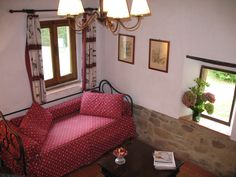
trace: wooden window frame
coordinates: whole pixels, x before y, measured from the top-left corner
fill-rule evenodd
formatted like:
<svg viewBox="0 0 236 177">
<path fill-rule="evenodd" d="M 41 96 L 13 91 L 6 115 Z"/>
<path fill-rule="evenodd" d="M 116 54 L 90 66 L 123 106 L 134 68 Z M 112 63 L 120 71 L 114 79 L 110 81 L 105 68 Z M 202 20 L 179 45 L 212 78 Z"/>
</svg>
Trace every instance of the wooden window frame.
<svg viewBox="0 0 236 177">
<path fill-rule="evenodd" d="M 76 51 L 76 39 L 75 32 L 72 28 L 68 28 L 70 29 L 70 41 L 71 57 L 70 55 L 71 61 L 71 69 L 72 73 L 64 76 L 60 76 L 59 54 L 58 48 L 58 44 L 57 27 L 64 26 L 68 26 L 75 25 L 74 21 L 62 20 L 54 20 L 50 21 L 42 21 L 40 22 L 41 28 L 49 28 L 50 32 L 50 36 L 52 60 L 53 74 L 53 78 L 45 81 L 45 83 L 46 87 L 50 87 L 63 83 L 77 79 L 77 70 Z"/>
<path fill-rule="evenodd" d="M 232 101 L 230 113 L 229 117 L 229 121 L 228 122 L 220 120 L 214 117 L 208 115 L 202 114 L 200 115 L 203 117 L 210 120 L 223 124 L 229 126 L 231 125 L 232 118 L 235 105 L 236 99 L 236 85 L 235 83 L 234 93 Z M 201 78 L 204 80 L 206 80 L 206 73 L 205 75 L 203 69 L 209 69 L 219 71 L 226 72 L 234 74 L 236 74 L 236 72 L 228 70 L 226 70 L 218 68 L 207 66 L 201 66 L 200 77 Z"/>
</svg>

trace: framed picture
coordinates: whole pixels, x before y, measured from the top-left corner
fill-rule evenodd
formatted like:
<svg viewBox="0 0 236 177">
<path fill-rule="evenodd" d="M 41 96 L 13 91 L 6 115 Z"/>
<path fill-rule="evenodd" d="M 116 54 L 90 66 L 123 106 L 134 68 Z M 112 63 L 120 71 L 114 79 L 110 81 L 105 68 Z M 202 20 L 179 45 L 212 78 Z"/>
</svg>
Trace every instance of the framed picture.
<svg viewBox="0 0 236 177">
<path fill-rule="evenodd" d="M 118 60 L 124 62 L 132 64 L 134 64 L 134 58 L 135 42 L 135 36 L 122 34 L 119 34 L 118 37 Z"/>
<path fill-rule="evenodd" d="M 168 68 L 169 52 L 169 46 L 170 42 L 168 41 L 152 39 L 150 39 L 149 44 L 149 69 L 157 70 L 163 72 L 168 72 Z"/>
</svg>

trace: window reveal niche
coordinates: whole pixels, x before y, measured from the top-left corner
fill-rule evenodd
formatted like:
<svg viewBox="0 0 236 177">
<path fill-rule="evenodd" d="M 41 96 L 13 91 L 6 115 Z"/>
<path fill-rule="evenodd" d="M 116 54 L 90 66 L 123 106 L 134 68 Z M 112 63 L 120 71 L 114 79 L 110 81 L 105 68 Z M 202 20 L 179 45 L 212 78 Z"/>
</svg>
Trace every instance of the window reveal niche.
<svg viewBox="0 0 236 177">
<path fill-rule="evenodd" d="M 234 110 L 236 94 L 236 72 L 206 66 L 202 66 L 201 68 L 201 72 L 200 77 L 206 81 L 210 86 L 205 88 L 205 92 L 210 92 L 214 94 L 216 98 L 216 100 L 214 104 L 214 113 L 210 115 L 206 113 L 206 111 L 202 113 L 202 117 L 218 122 L 222 124 L 230 126 Z"/>
</svg>

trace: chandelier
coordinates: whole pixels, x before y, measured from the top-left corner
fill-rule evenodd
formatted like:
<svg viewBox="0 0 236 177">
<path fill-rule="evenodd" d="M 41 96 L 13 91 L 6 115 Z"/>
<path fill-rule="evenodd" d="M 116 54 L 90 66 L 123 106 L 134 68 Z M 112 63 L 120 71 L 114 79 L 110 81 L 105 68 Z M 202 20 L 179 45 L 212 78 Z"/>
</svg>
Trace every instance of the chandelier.
<svg viewBox="0 0 236 177">
<path fill-rule="evenodd" d="M 58 15 L 67 17 L 69 19 L 78 17 L 80 19 L 76 21 L 76 31 L 80 31 L 88 27 L 96 20 L 103 24 L 103 25 L 113 33 L 119 32 L 120 27 L 122 27 L 126 30 L 133 31 L 137 29 L 140 25 L 142 17 L 146 15 L 150 15 L 150 10 L 148 5 L 147 0 L 133 0 L 132 3 L 130 13 L 128 7 L 126 0 L 99 0 L 99 6 L 98 10 L 93 11 L 89 18 L 85 20 L 80 18 L 85 12 L 81 0 L 60 0 L 57 13 Z M 135 17 L 136 21 L 131 23 L 133 25 L 128 24 L 129 21 L 132 21 Z"/>
</svg>

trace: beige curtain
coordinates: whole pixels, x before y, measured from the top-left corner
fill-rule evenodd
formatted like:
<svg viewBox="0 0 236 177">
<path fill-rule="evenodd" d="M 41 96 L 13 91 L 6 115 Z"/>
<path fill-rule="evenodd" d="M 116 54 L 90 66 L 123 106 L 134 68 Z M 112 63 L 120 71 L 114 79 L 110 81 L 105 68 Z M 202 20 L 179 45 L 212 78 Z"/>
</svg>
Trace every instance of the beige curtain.
<svg viewBox="0 0 236 177">
<path fill-rule="evenodd" d="M 82 61 L 83 65 L 82 70 L 83 75 L 82 73 L 83 90 L 89 89 L 95 87 L 96 85 L 97 80 L 96 71 L 96 22 L 93 22 L 87 29 L 82 32 L 83 48 L 83 57 Z M 89 18 L 90 14 L 88 11 L 85 16 L 85 18 Z"/>
<path fill-rule="evenodd" d="M 41 39 L 40 26 L 39 17 L 36 15 L 28 15 L 27 18 L 27 26 L 26 41 L 25 60 L 30 84 L 33 102 L 36 102 L 40 104 L 46 102 L 46 92 L 44 79 L 43 68 L 41 45 Z"/>
</svg>

